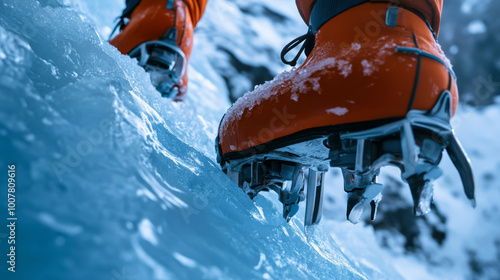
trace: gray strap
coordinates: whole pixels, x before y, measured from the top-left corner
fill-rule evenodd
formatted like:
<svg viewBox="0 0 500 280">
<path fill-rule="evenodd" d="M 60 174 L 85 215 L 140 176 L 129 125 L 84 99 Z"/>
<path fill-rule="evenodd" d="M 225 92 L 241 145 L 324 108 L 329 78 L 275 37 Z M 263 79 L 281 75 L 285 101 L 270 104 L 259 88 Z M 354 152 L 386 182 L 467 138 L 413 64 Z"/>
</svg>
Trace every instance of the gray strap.
<svg viewBox="0 0 500 280">
<path fill-rule="evenodd" d="M 397 7 L 391 7 L 387 10 L 386 17 L 386 25 L 389 27 L 396 27 L 397 23 L 398 16 L 398 12 L 399 8 Z"/>
<path fill-rule="evenodd" d="M 167 0 L 166 10 L 167 9 L 172 10 L 174 5 L 175 0 Z"/>
</svg>

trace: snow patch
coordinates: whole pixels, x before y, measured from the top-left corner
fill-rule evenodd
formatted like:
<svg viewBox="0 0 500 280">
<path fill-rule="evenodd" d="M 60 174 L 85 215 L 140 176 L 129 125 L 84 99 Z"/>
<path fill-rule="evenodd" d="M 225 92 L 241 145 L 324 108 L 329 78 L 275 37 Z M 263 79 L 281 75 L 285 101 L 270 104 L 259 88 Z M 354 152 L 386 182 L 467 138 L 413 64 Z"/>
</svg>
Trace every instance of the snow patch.
<svg viewBox="0 0 500 280">
<path fill-rule="evenodd" d="M 345 77 L 349 76 L 352 72 L 352 65 L 349 61 L 345 60 L 339 60 L 337 66 L 338 64 L 337 68 L 344 77 Z"/>
<path fill-rule="evenodd" d="M 334 114 L 338 116 L 342 116 L 348 113 L 348 109 L 343 107 L 337 107 L 330 109 L 329 109 L 325 111 L 329 114 Z"/>
<path fill-rule="evenodd" d="M 362 60 L 361 65 L 362 63 L 363 71 L 364 76 L 371 76 L 375 70 L 375 68 L 373 64 L 367 60 L 365 59 L 366 60 Z"/>
</svg>

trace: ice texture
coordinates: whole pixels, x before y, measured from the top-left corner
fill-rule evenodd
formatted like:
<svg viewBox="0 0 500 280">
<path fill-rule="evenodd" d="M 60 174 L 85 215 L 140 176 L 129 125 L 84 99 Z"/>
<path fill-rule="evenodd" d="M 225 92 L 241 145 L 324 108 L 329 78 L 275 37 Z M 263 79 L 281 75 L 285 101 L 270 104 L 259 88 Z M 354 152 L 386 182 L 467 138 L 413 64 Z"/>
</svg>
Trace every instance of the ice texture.
<svg viewBox="0 0 500 280">
<path fill-rule="evenodd" d="M 289 225 L 281 218 L 281 206 L 273 194 L 262 195 L 252 201 L 221 172 L 215 160 L 213 142 L 221 117 L 230 105 L 227 85 L 218 71 L 231 63 L 222 45 L 232 49 L 239 60 L 254 66 L 265 65 L 277 72 L 285 68 L 268 56 L 307 28 L 298 19 L 296 8 L 287 0 L 211 0 L 204 17 L 197 29 L 189 71 L 190 83 L 186 103 L 176 103 L 160 97 L 150 83 L 147 74 L 131 60 L 106 43 L 114 17 L 120 14 L 124 0 L 1 0 L 0 5 L 0 168 L 0 182 L 6 182 L 6 164 L 16 164 L 18 173 L 18 234 L 16 275 L 0 269 L 0 279 L 103 279 L 107 280 L 170 279 L 402 279 L 499 279 L 500 215 L 497 202 L 500 197 L 499 125 L 500 101 L 480 112 L 462 105 L 453 121 L 457 135 L 470 155 L 477 180 L 477 210 L 472 209 L 461 191 L 461 182 L 450 160 L 445 155 L 442 166 L 445 175 L 436 182 L 434 201 L 436 209 L 428 215 L 410 223 L 422 233 L 416 240 L 424 246 L 420 251 L 405 250 L 406 237 L 395 226 L 376 229 L 362 220 L 356 227 L 345 221 L 346 196 L 343 191 L 341 173 L 335 169 L 327 174 L 324 217 L 312 236 L 308 237 L 302 230 L 303 207 Z M 390 211 L 404 209 L 411 213 L 411 194 L 395 169 L 384 169 L 380 180 L 388 187 L 394 186 L 402 196 L 381 202 L 378 220 L 388 222 Z M 0 229 L 0 249 L 6 253 L 6 228 Z M 446 232 L 444 243 L 438 244 L 433 238 L 436 232 Z M 324 61 L 326 66 L 336 67 L 340 64 L 333 59 Z M 300 82 L 294 100 L 300 103 Z M 7 209 L 6 199 L 1 198 L 0 209 Z M 1 253 L 0 260 L 5 266 L 6 254 Z M 377 57 L 370 63 L 377 65 Z"/>
<path fill-rule="evenodd" d="M 281 216 L 281 210 L 274 197 L 260 197 L 253 202 L 223 174 L 215 159 L 213 145 L 219 121 L 230 104 L 227 89 L 221 77 L 215 74 L 209 59 L 214 44 L 202 37 L 197 41 L 189 70 L 190 86 L 186 102 L 178 103 L 162 98 L 149 82 L 149 77 L 132 59 L 122 55 L 106 42 L 105 33 L 109 33 L 109 18 L 120 12 L 114 5 L 106 6 L 97 1 L 51 1 L 8 0 L 0 2 L 0 166 L 6 167 L 0 178 L 6 182 L 7 164 L 15 164 L 19 180 L 16 194 L 19 200 L 16 214 L 19 218 L 17 254 L 19 258 L 16 275 L 4 269 L 0 272 L 0 279 L 320 279 L 364 279 L 383 278 L 398 279 L 398 275 L 389 263 L 375 257 L 362 262 L 356 257 L 348 256 L 325 226 L 321 227 L 312 239 L 307 240 L 299 218 L 287 224 Z M 230 2 L 215 1 L 207 8 L 213 14 L 220 3 L 230 6 Z M 0 205 L 6 210 L 6 200 L 2 199 Z M 5 264 L 7 254 L 2 254 L 1 260 Z"/>
</svg>

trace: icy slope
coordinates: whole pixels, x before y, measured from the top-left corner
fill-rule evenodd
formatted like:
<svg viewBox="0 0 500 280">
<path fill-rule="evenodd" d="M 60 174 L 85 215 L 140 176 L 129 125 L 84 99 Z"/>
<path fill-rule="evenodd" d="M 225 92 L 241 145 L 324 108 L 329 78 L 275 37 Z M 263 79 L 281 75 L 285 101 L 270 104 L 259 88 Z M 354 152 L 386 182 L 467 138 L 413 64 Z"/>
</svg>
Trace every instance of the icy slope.
<svg viewBox="0 0 500 280">
<path fill-rule="evenodd" d="M 301 221 L 296 219 L 287 225 L 281 217 L 281 210 L 270 197 L 259 197 L 254 203 L 228 180 L 213 160 L 213 140 L 219 119 L 229 105 L 224 80 L 215 74 L 205 52 L 193 58 L 189 99 L 181 105 L 162 99 L 149 83 L 147 75 L 131 60 L 121 55 L 104 41 L 96 30 L 107 30 L 105 26 L 93 27 L 103 21 L 96 1 L 81 2 L 59 1 L 4 0 L 0 2 L 0 151 L 1 181 L 6 182 L 7 164 L 17 164 L 17 254 L 16 273 L 7 272 L 5 267 L 7 244 L 2 226 L 0 279 L 326 279 L 398 279 L 399 275 L 380 256 L 384 254 L 377 249 L 370 229 L 366 229 L 371 239 L 366 240 L 362 230 L 343 236 L 337 236 L 322 225 L 308 241 L 301 228 Z M 97 12 L 91 16 L 79 13 L 85 10 Z M 201 40 L 197 48 L 204 44 L 210 49 L 210 42 Z M 6 199 L 1 199 L 0 208 L 6 210 Z"/>
</svg>

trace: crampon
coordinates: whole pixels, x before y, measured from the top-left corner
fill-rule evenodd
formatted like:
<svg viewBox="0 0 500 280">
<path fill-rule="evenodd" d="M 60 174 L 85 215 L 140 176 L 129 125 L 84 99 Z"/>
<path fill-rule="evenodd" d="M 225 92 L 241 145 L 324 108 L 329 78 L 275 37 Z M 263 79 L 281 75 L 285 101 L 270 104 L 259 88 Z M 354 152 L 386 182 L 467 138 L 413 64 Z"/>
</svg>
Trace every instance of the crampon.
<svg viewBox="0 0 500 280">
<path fill-rule="evenodd" d="M 341 168 L 344 179 L 344 190 L 348 193 L 347 219 L 353 223 L 358 223 L 366 206 L 370 205 L 371 219 L 375 219 L 378 206 L 382 198 L 383 185 L 376 181 L 382 167 L 392 165 L 400 168 L 403 180 L 409 184 L 414 202 L 414 211 L 416 215 L 424 215 L 430 211 L 433 194 L 432 181 L 440 176 L 441 172 L 438 166 L 445 149 L 460 174 L 466 196 L 475 204 L 473 175 L 468 157 L 455 136 L 449 121 L 451 117 L 451 97 L 449 91 L 444 91 L 432 109 L 428 111 L 411 110 L 404 118 L 367 124 L 356 124 L 336 126 L 302 135 L 296 135 L 292 141 L 279 141 L 248 153 L 240 153 L 220 158 L 223 171 L 252 198 L 262 191 L 275 191 L 283 205 L 283 217 L 288 221 L 297 213 L 300 203 L 305 201 L 305 210 L 304 227 L 313 226 L 320 222 L 322 215 L 322 199 L 324 192 L 324 177 L 330 166 Z"/>
<path fill-rule="evenodd" d="M 159 41 L 151 41 L 140 44 L 129 53 L 130 57 L 138 59 L 138 64 L 141 66 L 150 74 L 151 82 L 162 95 L 169 98 L 176 96 L 178 92 L 174 86 L 180 82 L 186 71 L 186 57 L 180 48 L 176 46 L 174 40 L 163 40 Z"/>
<path fill-rule="evenodd" d="M 205 6 L 204 4 L 194 9 L 187 7 L 185 2 L 180 0 L 156 1 L 127 0 L 126 5 L 110 37 L 110 44 L 116 47 L 121 53 L 137 59 L 139 65 L 149 73 L 152 84 L 161 93 L 163 97 L 172 98 L 177 101 L 181 101 L 186 93 L 188 80 L 186 69 L 193 45 L 193 29 L 200 17 Z M 115 31 L 119 31 L 118 35 L 114 36 Z"/>
</svg>

